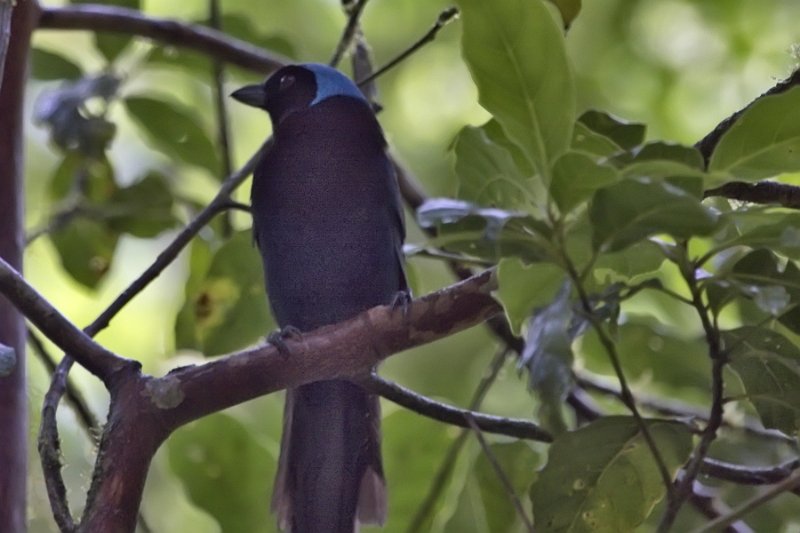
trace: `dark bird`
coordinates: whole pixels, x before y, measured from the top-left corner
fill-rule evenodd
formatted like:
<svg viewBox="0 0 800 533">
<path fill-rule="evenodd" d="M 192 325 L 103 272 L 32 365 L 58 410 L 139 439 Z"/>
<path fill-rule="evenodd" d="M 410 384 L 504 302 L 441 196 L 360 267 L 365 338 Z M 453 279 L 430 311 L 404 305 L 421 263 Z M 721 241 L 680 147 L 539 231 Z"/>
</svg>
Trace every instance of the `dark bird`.
<svg viewBox="0 0 800 533">
<path fill-rule="evenodd" d="M 282 331 L 292 328 L 306 331 L 347 319 L 373 306 L 394 303 L 399 296 L 408 294 L 402 259 L 402 243 L 405 236 L 397 182 L 382 130 L 369 104 L 353 82 L 337 70 L 317 63 L 282 67 L 261 84 L 243 87 L 231 95 L 241 102 L 267 111 L 272 121 L 274 142 L 255 169 L 252 190 L 253 236 L 262 256 L 269 301 Z M 386 516 L 386 492 L 380 449 L 380 418 L 378 398 L 352 382 L 337 380 L 312 383 L 287 391 L 280 459 L 271 503 L 280 527 L 296 533 L 351 533 L 358 523 L 383 523 Z"/>
</svg>

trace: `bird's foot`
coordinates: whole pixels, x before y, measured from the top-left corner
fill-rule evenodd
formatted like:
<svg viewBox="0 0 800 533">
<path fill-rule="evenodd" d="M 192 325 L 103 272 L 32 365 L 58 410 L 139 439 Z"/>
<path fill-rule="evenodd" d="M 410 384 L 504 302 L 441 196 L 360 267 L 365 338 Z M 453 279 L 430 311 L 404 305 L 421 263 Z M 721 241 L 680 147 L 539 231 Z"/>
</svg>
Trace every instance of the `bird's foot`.
<svg viewBox="0 0 800 533">
<path fill-rule="evenodd" d="M 402 313 L 405 320 L 408 320 L 410 311 L 410 304 L 412 301 L 412 296 L 410 290 L 400 290 L 394 295 L 390 305 L 393 312 L 400 310 Z"/>
<path fill-rule="evenodd" d="M 267 342 L 275 347 L 282 356 L 287 357 L 291 354 L 285 340 L 290 339 L 298 340 L 302 338 L 302 332 L 294 326 L 289 325 L 271 333 L 267 337 Z"/>
</svg>

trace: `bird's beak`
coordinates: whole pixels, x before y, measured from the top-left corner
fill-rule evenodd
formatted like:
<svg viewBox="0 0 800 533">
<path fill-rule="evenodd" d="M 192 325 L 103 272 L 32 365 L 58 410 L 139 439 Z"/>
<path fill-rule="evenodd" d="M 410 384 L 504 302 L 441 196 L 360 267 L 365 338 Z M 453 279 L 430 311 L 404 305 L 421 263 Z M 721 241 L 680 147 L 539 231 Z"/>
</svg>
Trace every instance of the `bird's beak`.
<svg viewBox="0 0 800 533">
<path fill-rule="evenodd" d="M 264 108 L 265 104 L 265 96 L 263 86 L 259 84 L 245 86 L 233 92 L 230 96 L 238 101 L 251 106 L 260 108 Z"/>
</svg>

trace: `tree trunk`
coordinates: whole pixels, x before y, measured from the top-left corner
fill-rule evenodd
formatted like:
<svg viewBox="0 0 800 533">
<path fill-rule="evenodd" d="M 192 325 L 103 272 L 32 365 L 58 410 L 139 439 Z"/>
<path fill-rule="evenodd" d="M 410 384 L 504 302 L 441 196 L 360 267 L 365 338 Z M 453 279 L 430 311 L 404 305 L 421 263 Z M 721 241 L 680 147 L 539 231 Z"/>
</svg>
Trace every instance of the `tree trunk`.
<svg viewBox="0 0 800 533">
<path fill-rule="evenodd" d="M 23 223 L 23 123 L 22 110 L 30 39 L 38 6 L 31 0 L 21 0 L 15 6 L 11 24 L 11 36 L 0 89 L 0 256 L 17 269 L 21 271 L 24 242 Z M 4 298 L 0 296 L 0 343 L 15 350 L 16 364 L 0 374 L 0 531 L 16 533 L 25 531 L 27 459 L 27 431 L 28 425 L 25 362 L 25 326 L 21 315 Z"/>
</svg>

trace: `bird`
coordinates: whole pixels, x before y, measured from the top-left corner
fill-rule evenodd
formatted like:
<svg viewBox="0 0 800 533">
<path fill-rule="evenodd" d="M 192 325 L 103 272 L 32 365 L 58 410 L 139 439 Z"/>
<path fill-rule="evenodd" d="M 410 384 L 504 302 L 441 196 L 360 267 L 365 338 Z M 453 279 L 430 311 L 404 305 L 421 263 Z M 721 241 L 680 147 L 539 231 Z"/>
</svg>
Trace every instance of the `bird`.
<svg viewBox="0 0 800 533">
<path fill-rule="evenodd" d="M 234 100 L 267 111 L 272 124 L 273 142 L 255 167 L 251 196 L 254 240 L 262 259 L 269 302 L 282 333 L 288 335 L 343 321 L 377 305 L 393 305 L 410 297 L 403 264 L 404 220 L 397 179 L 382 129 L 371 106 L 353 81 L 336 69 L 322 64 L 306 63 L 281 67 L 262 83 L 245 86 L 232 93 Z M 271 506 L 281 529 L 295 533 L 352 533 L 360 523 L 384 524 L 387 511 L 387 496 L 380 446 L 380 412 L 378 398 L 350 380 L 318 381 L 287 390 L 280 453 Z"/>
</svg>

